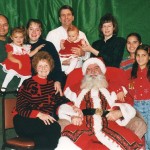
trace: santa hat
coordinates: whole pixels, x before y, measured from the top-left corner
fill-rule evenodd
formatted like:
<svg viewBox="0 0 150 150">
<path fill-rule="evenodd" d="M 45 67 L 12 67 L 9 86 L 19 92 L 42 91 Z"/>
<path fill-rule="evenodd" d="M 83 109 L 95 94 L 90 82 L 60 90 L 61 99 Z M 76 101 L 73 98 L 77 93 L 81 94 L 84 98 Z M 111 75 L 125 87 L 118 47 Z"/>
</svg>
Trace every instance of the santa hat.
<svg viewBox="0 0 150 150">
<path fill-rule="evenodd" d="M 90 58 L 86 60 L 83 64 L 82 69 L 83 75 L 85 75 L 87 67 L 92 64 L 97 64 L 100 68 L 103 74 L 107 73 L 106 72 L 106 66 L 105 65 L 100 59 L 96 58 Z"/>
</svg>

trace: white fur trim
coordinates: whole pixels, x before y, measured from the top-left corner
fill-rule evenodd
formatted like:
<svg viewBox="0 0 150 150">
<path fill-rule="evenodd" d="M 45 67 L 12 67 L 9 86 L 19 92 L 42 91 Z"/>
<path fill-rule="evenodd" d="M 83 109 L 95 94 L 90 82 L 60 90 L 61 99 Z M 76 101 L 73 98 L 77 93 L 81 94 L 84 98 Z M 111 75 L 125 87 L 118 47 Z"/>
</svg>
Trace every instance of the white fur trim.
<svg viewBox="0 0 150 150">
<path fill-rule="evenodd" d="M 82 69 L 83 75 L 85 75 L 87 67 L 92 64 L 97 64 L 100 68 L 104 75 L 106 72 L 106 66 L 105 65 L 100 59 L 96 58 L 90 58 L 86 60 L 83 64 Z"/>
<path fill-rule="evenodd" d="M 57 146 L 58 147 L 54 149 L 57 150 L 82 150 L 82 149 L 78 147 L 78 146 L 73 143 L 73 141 L 71 141 L 68 137 L 64 136 L 63 136 L 61 137 L 60 138 Z"/>
<path fill-rule="evenodd" d="M 125 95 L 128 93 L 128 92 L 124 86 L 122 86 L 123 91 Z"/>
<path fill-rule="evenodd" d="M 68 86 L 64 92 L 64 95 L 73 102 L 75 103 L 77 100 L 77 94 L 75 92 L 71 91 L 71 90 Z"/>
<path fill-rule="evenodd" d="M 60 119 L 65 119 L 71 122 L 71 116 L 78 116 L 78 112 L 77 114 L 73 109 L 72 106 L 71 106 L 67 104 L 63 104 L 59 107 L 58 111 L 58 115 Z"/>
<path fill-rule="evenodd" d="M 89 90 L 87 89 L 83 89 L 78 96 L 77 101 L 75 103 L 76 106 L 80 108 L 80 106 L 81 102 L 86 94 Z"/>
<path fill-rule="evenodd" d="M 122 126 L 126 126 L 130 120 L 134 117 L 135 117 L 136 113 L 136 111 L 130 104 L 124 103 L 115 103 L 114 106 L 118 106 L 119 107 L 121 111 L 123 116 L 123 120 L 118 119 L 117 121 L 116 121 L 118 125 Z"/>
<path fill-rule="evenodd" d="M 93 128 L 94 128 L 95 135 L 100 142 L 111 150 L 122 150 L 122 149 L 119 144 L 118 144 L 106 135 L 105 135 L 104 131 L 103 133 L 101 129 L 102 129 L 101 123 L 102 125 L 102 120 L 100 116 L 99 115 L 95 115 L 93 116 L 94 120 L 94 124 Z"/>
<path fill-rule="evenodd" d="M 99 89 L 102 94 L 103 94 L 107 101 L 110 107 L 112 107 L 115 102 L 116 99 L 117 101 L 117 96 L 115 92 L 111 92 L 111 93 L 105 88 L 101 88 Z"/>
</svg>

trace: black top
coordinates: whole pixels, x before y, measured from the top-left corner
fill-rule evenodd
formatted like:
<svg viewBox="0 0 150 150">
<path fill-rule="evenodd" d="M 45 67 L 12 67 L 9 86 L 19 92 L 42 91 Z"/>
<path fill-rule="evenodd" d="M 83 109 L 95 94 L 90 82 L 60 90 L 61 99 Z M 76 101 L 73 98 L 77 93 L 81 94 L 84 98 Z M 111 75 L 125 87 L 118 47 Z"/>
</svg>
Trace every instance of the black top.
<svg viewBox="0 0 150 150">
<path fill-rule="evenodd" d="M 26 43 L 29 44 L 32 46 L 31 50 L 33 50 L 37 47 L 42 44 L 45 44 L 45 46 L 41 48 L 40 52 L 41 51 L 45 51 L 49 53 L 52 57 L 54 60 L 54 68 L 52 72 L 48 75 L 48 79 L 50 80 L 53 79 L 51 80 L 62 82 L 62 78 L 61 65 L 58 53 L 55 47 L 52 43 L 41 38 L 37 41 L 38 42 L 31 44 L 33 43 Z M 33 68 L 32 69 L 32 74 L 35 75 Z"/>
<path fill-rule="evenodd" d="M 116 67 L 118 68 L 120 67 L 120 63 L 123 57 L 124 49 L 125 48 L 126 40 L 125 39 L 121 37 L 116 37 L 115 35 L 113 36 L 105 42 L 103 39 L 96 41 L 92 44 L 92 47 L 97 50 L 99 51 L 99 52 L 98 56 L 96 56 L 93 54 L 91 54 L 91 57 L 98 57 L 102 57 L 104 62 L 106 66 Z"/>
</svg>

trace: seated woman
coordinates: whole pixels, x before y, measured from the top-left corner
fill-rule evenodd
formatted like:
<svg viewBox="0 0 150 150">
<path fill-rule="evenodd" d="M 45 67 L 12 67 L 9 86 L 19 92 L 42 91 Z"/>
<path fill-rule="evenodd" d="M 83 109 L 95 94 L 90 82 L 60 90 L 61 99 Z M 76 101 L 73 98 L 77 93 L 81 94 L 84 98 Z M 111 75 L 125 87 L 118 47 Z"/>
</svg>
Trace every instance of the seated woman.
<svg viewBox="0 0 150 150">
<path fill-rule="evenodd" d="M 60 137 L 61 130 L 60 126 L 56 120 L 57 120 L 56 110 L 60 105 L 65 103 L 69 103 L 69 105 L 72 105 L 73 103 L 63 96 L 60 96 L 60 93 L 54 94 L 57 92 L 54 88 L 54 81 L 50 80 L 47 80 L 47 77 L 54 67 L 54 62 L 52 58 L 48 53 L 49 52 L 40 51 L 33 57 L 32 62 L 32 66 L 34 69 L 36 73 L 36 75 L 24 81 L 18 92 L 16 107 L 14 113 L 14 117 L 13 119 L 16 132 L 19 136 L 26 137 L 33 139 L 37 148 L 42 150 L 45 148 L 49 149 L 49 150 L 53 149 L 57 146 L 58 140 Z"/>
</svg>

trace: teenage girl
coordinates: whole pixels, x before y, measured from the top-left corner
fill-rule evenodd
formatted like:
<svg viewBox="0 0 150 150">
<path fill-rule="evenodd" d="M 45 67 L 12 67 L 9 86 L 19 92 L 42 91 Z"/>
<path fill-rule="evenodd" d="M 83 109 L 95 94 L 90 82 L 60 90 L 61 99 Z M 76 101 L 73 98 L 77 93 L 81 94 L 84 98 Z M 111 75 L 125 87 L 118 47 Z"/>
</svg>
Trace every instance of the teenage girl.
<svg viewBox="0 0 150 150">
<path fill-rule="evenodd" d="M 134 98 L 134 106 L 143 116 L 147 124 L 148 130 L 147 128 L 147 132 L 145 136 L 146 144 L 146 150 L 149 150 L 150 148 L 150 46 L 143 44 L 138 46 L 135 52 L 135 61 L 133 64 L 133 65 L 130 76 L 129 85 L 129 91 Z"/>
<path fill-rule="evenodd" d="M 120 64 L 120 68 L 126 71 L 131 70 L 134 62 L 135 60 L 135 52 L 137 48 L 141 43 L 142 45 L 141 36 L 137 33 L 131 33 L 127 36 L 126 41 L 127 39 L 126 44 L 126 48 L 129 54 L 127 57 L 122 60 Z"/>
</svg>

